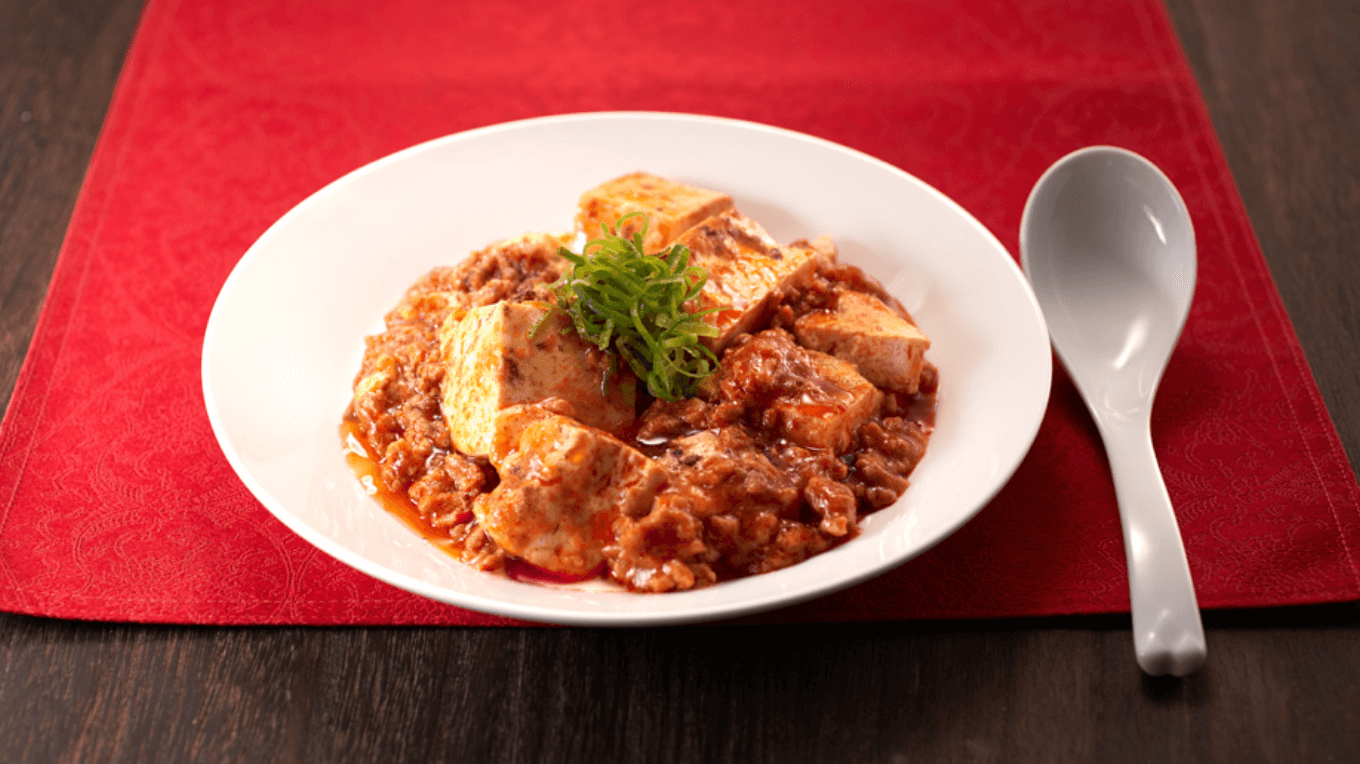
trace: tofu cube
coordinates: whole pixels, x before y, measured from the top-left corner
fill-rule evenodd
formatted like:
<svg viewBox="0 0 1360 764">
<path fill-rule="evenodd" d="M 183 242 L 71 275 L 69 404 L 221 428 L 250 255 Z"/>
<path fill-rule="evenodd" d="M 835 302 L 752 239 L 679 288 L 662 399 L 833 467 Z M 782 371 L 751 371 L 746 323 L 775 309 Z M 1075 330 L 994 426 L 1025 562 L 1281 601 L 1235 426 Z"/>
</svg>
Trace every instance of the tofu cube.
<svg viewBox="0 0 1360 764">
<path fill-rule="evenodd" d="M 856 372 L 853 366 L 831 356 L 809 350 L 807 354 L 813 367 L 813 375 L 808 386 L 798 394 L 775 399 L 771 407 L 780 413 L 780 430 L 786 438 L 806 447 L 826 449 L 839 453 L 845 453 L 850 447 L 854 430 L 877 412 L 882 400 L 882 392 Z"/>
<path fill-rule="evenodd" d="M 853 364 L 861 375 L 880 388 L 900 393 L 915 394 L 918 390 L 924 353 L 930 346 L 930 339 L 915 326 L 903 318 L 874 296 L 852 291 L 843 291 L 838 294 L 834 310 L 805 314 L 795 323 L 794 332 L 800 344 L 812 349 L 827 353 Z"/>
<path fill-rule="evenodd" d="M 497 488 L 474 501 L 473 511 L 485 531 L 506 551 L 530 563 L 563 575 L 586 575 L 603 562 L 602 548 L 614 539 L 613 523 L 621 514 L 638 518 L 649 512 L 654 497 L 669 475 L 655 462 L 614 437 L 540 405 L 520 405 L 501 410 L 497 415 L 490 459 L 501 477 Z"/>
<path fill-rule="evenodd" d="M 528 333 L 547 309 L 539 303 L 501 302 L 451 314 L 440 329 L 440 350 L 445 368 L 440 407 L 455 448 L 471 456 L 488 456 L 498 411 L 509 406 L 558 398 L 567 402 L 585 424 L 614 432 L 634 421 L 636 380 L 625 367 L 606 380 L 609 370 L 608 357 L 572 333 L 560 332 L 567 320 L 561 316 L 531 340 Z"/>
<path fill-rule="evenodd" d="M 583 194 L 580 199 L 576 228 L 582 232 L 587 240 L 601 237 L 601 224 L 613 227 L 623 215 L 635 212 L 647 213 L 650 227 L 643 243 L 644 252 L 654 253 L 665 249 L 686 231 L 706 219 L 732 206 L 732 199 L 729 195 L 679 183 L 646 173 L 633 173 L 607 182 Z M 642 225 L 641 219 L 633 218 L 626 222 L 620 235 L 630 238 Z"/>
<path fill-rule="evenodd" d="M 718 337 L 701 338 L 705 345 L 718 354 L 739 334 L 753 331 L 768 322 L 778 291 L 810 278 L 819 265 L 834 256 L 834 246 L 823 238 L 812 244 L 801 240 L 785 247 L 775 242 L 760 224 L 733 209 L 707 219 L 678 240 L 692 251 L 690 264 L 704 268 L 708 274 L 708 280 L 696 301 L 700 310 L 727 306 L 707 319 L 719 329 Z"/>
<path fill-rule="evenodd" d="M 797 345 L 787 331 L 772 329 L 761 332 L 744 344 L 728 353 L 723 360 L 723 379 L 718 383 L 724 397 L 736 400 L 766 401 L 766 413 L 762 416 L 761 425 L 802 446 L 844 453 L 852 446 L 854 430 L 876 414 L 883 399 L 883 393 L 858 373 L 853 365 L 832 356 Z"/>
</svg>

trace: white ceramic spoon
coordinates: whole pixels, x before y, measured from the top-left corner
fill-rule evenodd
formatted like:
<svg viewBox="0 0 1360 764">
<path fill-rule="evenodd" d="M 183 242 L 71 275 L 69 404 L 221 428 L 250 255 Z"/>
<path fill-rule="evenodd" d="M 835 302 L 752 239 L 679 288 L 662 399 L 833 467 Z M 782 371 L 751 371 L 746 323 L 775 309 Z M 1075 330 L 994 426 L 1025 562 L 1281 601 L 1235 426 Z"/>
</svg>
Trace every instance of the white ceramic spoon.
<svg viewBox="0 0 1360 764">
<path fill-rule="evenodd" d="M 1193 227 L 1183 201 L 1172 183 L 1150 162 L 1127 150 L 1101 146 L 1079 150 L 1058 161 L 1039 179 L 1026 204 L 1020 230 L 1022 264 L 1043 310 L 1055 349 L 1083 397 L 1099 429 L 1111 466 L 1122 523 L 1129 573 L 1135 651 L 1139 665 L 1147 674 L 1184 676 L 1200 668 L 1206 657 L 1205 637 L 1182 541 L 1151 442 L 1150 417 L 1155 391 L 1189 311 L 1196 276 L 1196 250 Z"/>
</svg>

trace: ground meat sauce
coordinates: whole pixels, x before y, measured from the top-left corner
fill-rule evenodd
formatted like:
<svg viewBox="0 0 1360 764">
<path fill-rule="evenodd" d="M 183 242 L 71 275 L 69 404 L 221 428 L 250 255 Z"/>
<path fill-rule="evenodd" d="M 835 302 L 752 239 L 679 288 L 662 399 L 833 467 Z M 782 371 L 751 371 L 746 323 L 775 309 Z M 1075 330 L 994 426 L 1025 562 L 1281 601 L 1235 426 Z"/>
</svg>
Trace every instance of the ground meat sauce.
<svg viewBox="0 0 1360 764">
<path fill-rule="evenodd" d="M 488 571 L 503 566 L 504 555 L 477 525 L 471 510 L 474 498 L 495 486 L 498 476 L 486 460 L 469 457 L 454 450 L 440 408 L 440 386 L 445 373 L 438 342 L 438 330 L 451 311 L 487 305 L 504 300 L 545 299 L 542 288 L 557 278 L 566 264 L 555 255 L 562 242 L 554 237 L 542 236 L 514 240 L 479 251 L 458 266 L 436 268 L 415 283 L 385 318 L 386 330 L 367 338 L 362 365 L 355 384 L 356 394 L 346 412 L 344 426 L 353 469 L 369 478 L 367 489 L 388 508 L 467 563 Z"/>
<path fill-rule="evenodd" d="M 632 590 L 646 592 L 683 590 L 788 567 L 855 537 L 860 516 L 893 503 L 902 494 L 933 430 L 938 374 L 928 362 L 923 366 L 918 393 L 911 395 L 879 390 L 874 414 L 844 435 L 844 448 L 809 448 L 790 437 L 786 413 L 772 402 L 792 400 L 803 415 L 836 405 L 836 385 L 813 368 L 789 331 L 799 317 L 831 306 L 838 291 L 850 290 L 872 295 L 910 321 L 902 306 L 856 267 L 835 262 L 821 266 L 807 282 L 780 295 L 767 328 L 739 337 L 723 353 L 723 372 L 704 382 L 697 397 L 673 402 L 644 399 L 628 443 L 663 467 L 670 476 L 648 508 L 615 518 L 602 572 Z M 483 570 L 506 570 L 521 579 L 548 583 L 564 580 L 507 555 L 479 526 L 471 508 L 477 497 L 494 489 L 499 479 L 489 461 L 453 450 L 439 406 L 444 369 L 439 347 L 439 328 L 451 311 L 508 301 L 547 300 L 546 288 L 566 265 L 555 253 L 560 239 L 541 236 L 513 240 L 479 252 L 457 267 L 435 269 L 414 284 L 386 319 L 386 330 L 367 339 L 363 363 L 343 427 L 351 464 L 371 495 L 460 560 Z"/>
</svg>

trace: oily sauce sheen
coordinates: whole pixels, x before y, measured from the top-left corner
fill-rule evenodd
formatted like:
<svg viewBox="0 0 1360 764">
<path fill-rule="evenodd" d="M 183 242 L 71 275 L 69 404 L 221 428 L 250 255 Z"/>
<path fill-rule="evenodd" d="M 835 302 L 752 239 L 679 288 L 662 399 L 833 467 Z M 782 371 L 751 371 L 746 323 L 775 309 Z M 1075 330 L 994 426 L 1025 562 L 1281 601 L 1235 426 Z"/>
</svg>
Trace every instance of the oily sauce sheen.
<svg viewBox="0 0 1360 764">
<path fill-rule="evenodd" d="M 367 494 L 392 514 L 432 542 L 444 547 L 452 547 L 453 541 L 447 527 L 436 528 L 423 518 L 407 492 L 390 490 L 383 478 L 380 464 L 371 457 L 375 452 L 362 433 L 357 421 L 346 417 L 340 428 L 341 439 L 344 444 L 347 464 Z M 463 519 L 467 521 L 473 519 L 470 510 Z"/>
<path fill-rule="evenodd" d="M 366 443 L 357 421 L 347 417 L 340 427 L 341 440 L 345 443 L 345 453 L 347 464 L 367 494 L 382 507 L 433 544 L 460 558 L 469 553 L 467 542 L 477 527 L 471 510 L 455 518 L 453 524 L 437 527 L 424 517 L 407 493 L 391 491 L 383 482 L 381 465 L 370 456 L 373 452 L 371 445 Z M 503 563 L 505 574 L 514 579 L 542 585 L 563 585 L 601 576 L 604 571 L 602 567 L 585 576 L 569 576 L 555 573 L 514 558 L 504 558 Z M 474 551 L 471 556 L 475 560 L 478 556 Z M 479 539 L 486 544 L 484 536 Z"/>
<path fill-rule="evenodd" d="M 844 284 L 882 294 L 859 273 L 841 268 L 828 271 L 809 288 L 787 298 L 775 314 L 773 336 L 746 335 L 735 343 L 731 355 L 757 341 L 740 370 L 743 379 L 709 386 L 709 395 L 672 403 L 647 401 L 638 420 L 620 435 L 648 458 L 680 467 L 680 475 L 661 491 L 667 505 L 686 504 L 687 513 L 662 509 L 655 518 L 624 521 L 611 566 L 645 584 L 668 574 L 640 564 L 652 546 L 680 547 L 708 533 L 708 542 L 696 545 L 692 558 L 715 557 L 708 565 L 716 582 L 784 567 L 853 538 L 857 517 L 896 501 L 924 450 L 935 420 L 937 372 L 927 366 L 917 395 L 886 394 L 879 414 L 857 430 L 858 447 L 841 456 L 805 449 L 770 432 L 771 417 L 762 405 L 794 380 L 788 379 L 790 344 L 780 328 L 829 300 L 828 291 Z M 463 269 L 437 269 L 417 283 L 388 318 L 388 331 L 369 339 L 366 369 L 389 363 L 400 383 L 388 386 L 382 396 L 358 395 L 347 412 L 340 433 L 349 465 L 370 496 L 399 519 L 456 558 L 484 570 L 502 570 L 519 579 L 550 584 L 574 580 L 507 556 L 480 528 L 471 508 L 476 496 L 495 488 L 496 476 L 490 465 L 451 450 L 437 404 L 442 365 L 438 360 L 436 330 L 449 308 L 442 290 L 450 285 L 476 294 L 478 281 L 460 273 Z M 831 412 L 836 404 L 819 399 L 814 378 L 801 412 L 816 417 Z M 478 265 L 482 274 L 532 274 L 546 272 L 523 264 Z M 703 454 L 674 445 L 673 441 L 702 434 L 715 451 Z M 459 483 L 448 476 L 454 463 L 477 476 Z M 504 282 L 492 286 L 492 295 L 510 291 Z"/>
<path fill-rule="evenodd" d="M 929 347 L 900 304 L 857 268 L 836 261 L 833 245 L 795 241 L 805 255 L 820 246 L 830 252 L 778 288 L 721 348 L 722 370 L 702 382 L 694 398 L 662 402 L 637 389 L 632 420 L 607 432 L 580 424 L 590 413 L 556 397 L 497 410 L 495 445 L 488 457 L 460 452 L 443 413 L 464 388 L 445 382 L 449 366 L 440 332 L 486 305 L 546 303 L 565 263 L 556 253 L 562 238 L 535 234 L 492 245 L 454 267 L 436 268 L 413 285 L 386 318 L 385 331 L 367 338 L 364 359 L 339 433 L 348 462 L 365 491 L 388 511 L 457 559 L 478 569 L 550 586 L 603 576 L 637 592 L 679 591 L 785 568 L 855 538 L 862 516 L 892 504 L 902 495 L 934 428 L 939 373 L 917 350 L 909 385 L 870 381 L 873 349 L 848 352 L 815 332 L 827 321 L 864 304 Z M 527 550 L 541 539 L 558 539 L 575 566 L 534 565 L 540 558 L 506 552 L 528 534 Z M 557 467 L 585 452 L 599 468 Z M 559 505 L 538 512 L 555 495 Z"/>
</svg>

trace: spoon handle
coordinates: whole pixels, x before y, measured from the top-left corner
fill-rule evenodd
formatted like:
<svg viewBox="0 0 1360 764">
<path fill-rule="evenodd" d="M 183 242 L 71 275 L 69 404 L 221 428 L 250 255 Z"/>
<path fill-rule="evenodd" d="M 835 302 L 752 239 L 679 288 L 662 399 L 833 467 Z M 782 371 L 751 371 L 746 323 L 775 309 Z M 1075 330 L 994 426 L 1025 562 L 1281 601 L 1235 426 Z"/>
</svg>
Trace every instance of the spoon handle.
<svg viewBox="0 0 1360 764">
<path fill-rule="evenodd" d="M 1121 518 L 1129 575 L 1134 642 L 1138 664 L 1148 675 L 1186 676 L 1201 667 L 1206 657 L 1206 642 L 1187 559 L 1174 512 L 1152 447 L 1148 407 L 1141 414 L 1128 418 L 1105 416 L 1096 418 L 1110 461 Z"/>
</svg>

